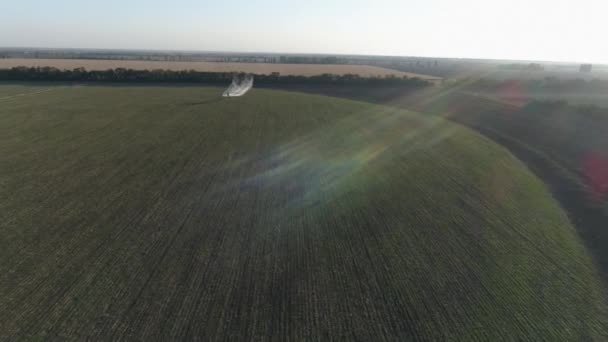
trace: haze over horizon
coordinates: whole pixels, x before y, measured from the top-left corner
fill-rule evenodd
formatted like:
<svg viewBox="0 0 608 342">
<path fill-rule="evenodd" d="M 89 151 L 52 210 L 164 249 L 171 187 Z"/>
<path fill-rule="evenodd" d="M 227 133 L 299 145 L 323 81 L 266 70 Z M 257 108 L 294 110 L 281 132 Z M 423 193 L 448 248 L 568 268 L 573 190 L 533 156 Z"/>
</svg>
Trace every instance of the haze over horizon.
<svg viewBox="0 0 608 342">
<path fill-rule="evenodd" d="M 337 0 L 329 4 L 320 0 L 294 4 L 272 0 L 249 2 L 238 0 L 228 3 L 201 3 L 191 0 L 184 0 L 167 3 L 159 0 L 122 2 L 117 0 L 110 0 L 103 3 L 85 3 L 73 0 L 60 0 L 41 5 L 38 1 L 24 0 L 5 4 L 0 14 L 0 46 L 11 47 L 79 48 L 296 53 L 419 56 L 608 63 L 608 46 L 602 43 L 602 33 L 608 32 L 608 25 L 603 18 L 607 5 L 591 0 L 582 0 L 578 2 L 539 0 L 532 3 L 525 1 L 495 1 L 467 0 L 456 3 L 445 0 L 403 2 L 396 0 Z"/>
</svg>

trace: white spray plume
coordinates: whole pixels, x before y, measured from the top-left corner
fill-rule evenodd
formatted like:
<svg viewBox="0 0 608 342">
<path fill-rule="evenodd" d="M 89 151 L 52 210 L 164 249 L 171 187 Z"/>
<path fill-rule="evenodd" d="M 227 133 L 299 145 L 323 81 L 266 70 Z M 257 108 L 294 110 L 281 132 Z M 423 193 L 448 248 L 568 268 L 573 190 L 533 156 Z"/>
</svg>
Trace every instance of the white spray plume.
<svg viewBox="0 0 608 342">
<path fill-rule="evenodd" d="M 231 84 L 228 88 L 223 94 L 224 97 L 237 97 L 245 95 L 253 86 L 254 80 L 253 75 L 247 74 L 249 75 L 235 75 Z"/>
</svg>

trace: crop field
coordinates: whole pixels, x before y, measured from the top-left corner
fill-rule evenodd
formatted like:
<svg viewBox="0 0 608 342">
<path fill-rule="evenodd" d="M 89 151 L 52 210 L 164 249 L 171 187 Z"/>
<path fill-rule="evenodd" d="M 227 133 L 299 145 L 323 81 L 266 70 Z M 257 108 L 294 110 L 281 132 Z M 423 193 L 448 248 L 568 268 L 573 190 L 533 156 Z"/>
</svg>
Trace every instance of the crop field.
<svg viewBox="0 0 608 342">
<path fill-rule="evenodd" d="M 21 66 L 32 67 L 54 67 L 62 70 L 67 69 L 84 68 L 88 70 L 103 70 L 121 68 L 139 70 L 154 70 L 158 69 L 178 71 L 185 70 L 191 70 L 207 72 L 243 72 L 257 74 L 269 74 L 276 72 L 285 75 L 312 76 L 326 74 L 334 74 L 338 75 L 355 74 L 364 77 L 382 77 L 391 75 L 413 77 L 434 81 L 441 79 L 434 76 L 404 72 L 375 66 L 359 65 L 333 65 L 311 64 L 282 64 L 260 63 L 233 63 L 211 62 L 139 61 L 113 60 L 54 59 L 15 59 L 0 59 L 0 69 L 4 69 Z"/>
<path fill-rule="evenodd" d="M 293 90 L 370 102 L 443 117 L 471 128 L 505 147 L 527 166 L 538 177 L 545 183 L 570 218 L 598 266 L 603 277 L 608 283 L 608 232 L 606 228 L 608 220 L 608 116 L 598 97 L 592 94 L 585 98 L 597 107 L 582 105 L 581 99 L 572 92 L 562 92 L 559 103 L 550 102 L 556 98 L 538 96 L 527 92 L 520 92 L 520 96 L 509 96 L 505 93 L 462 90 L 460 86 L 451 85 L 416 91 L 394 87 L 298 87 Z"/>
<path fill-rule="evenodd" d="M 0 340 L 39 339 L 78 340 L 174 340 L 178 339 L 223 340 L 440 340 L 606 340 L 605 290 L 592 257 L 563 211 L 539 179 L 501 146 L 468 129 L 435 116 L 343 99 L 270 90 L 254 89 L 242 98 L 221 98 L 222 89 L 209 87 L 4 85 L 0 89 Z"/>
</svg>

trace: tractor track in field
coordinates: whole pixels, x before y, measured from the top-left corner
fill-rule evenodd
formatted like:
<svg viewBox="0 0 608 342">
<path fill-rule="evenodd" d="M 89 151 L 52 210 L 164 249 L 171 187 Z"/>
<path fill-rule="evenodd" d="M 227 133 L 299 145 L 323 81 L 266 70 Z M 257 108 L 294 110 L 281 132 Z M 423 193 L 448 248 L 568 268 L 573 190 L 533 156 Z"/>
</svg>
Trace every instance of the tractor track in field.
<svg viewBox="0 0 608 342">
<path fill-rule="evenodd" d="M 48 88 L 41 90 L 32 92 L 28 92 L 10 95 L 2 97 L 0 97 L 0 101 L 7 100 L 15 98 L 19 98 L 21 97 L 35 95 L 49 92 L 62 88 L 66 88 L 64 87 L 51 87 L 53 88 Z"/>
</svg>

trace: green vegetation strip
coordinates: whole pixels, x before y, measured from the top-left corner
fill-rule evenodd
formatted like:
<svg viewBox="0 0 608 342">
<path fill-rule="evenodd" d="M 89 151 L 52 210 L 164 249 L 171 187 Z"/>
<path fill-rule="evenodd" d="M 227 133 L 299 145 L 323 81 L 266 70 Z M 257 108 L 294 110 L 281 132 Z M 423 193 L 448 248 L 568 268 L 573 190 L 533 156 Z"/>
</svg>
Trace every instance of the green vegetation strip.
<svg viewBox="0 0 608 342">
<path fill-rule="evenodd" d="M 354 339 L 565 340 L 604 339 L 606 319 L 602 286 L 589 256 L 567 218 L 542 183 L 504 149 L 469 130 L 443 120 L 392 108 L 339 99 L 257 89 L 242 98 L 220 99 L 222 89 L 189 87 L 100 87 L 82 85 L 0 101 L 0 309 L 0 339 L 202 339 Z M 37 91 L 27 86 L 0 86 L 0 95 Z"/>
</svg>

